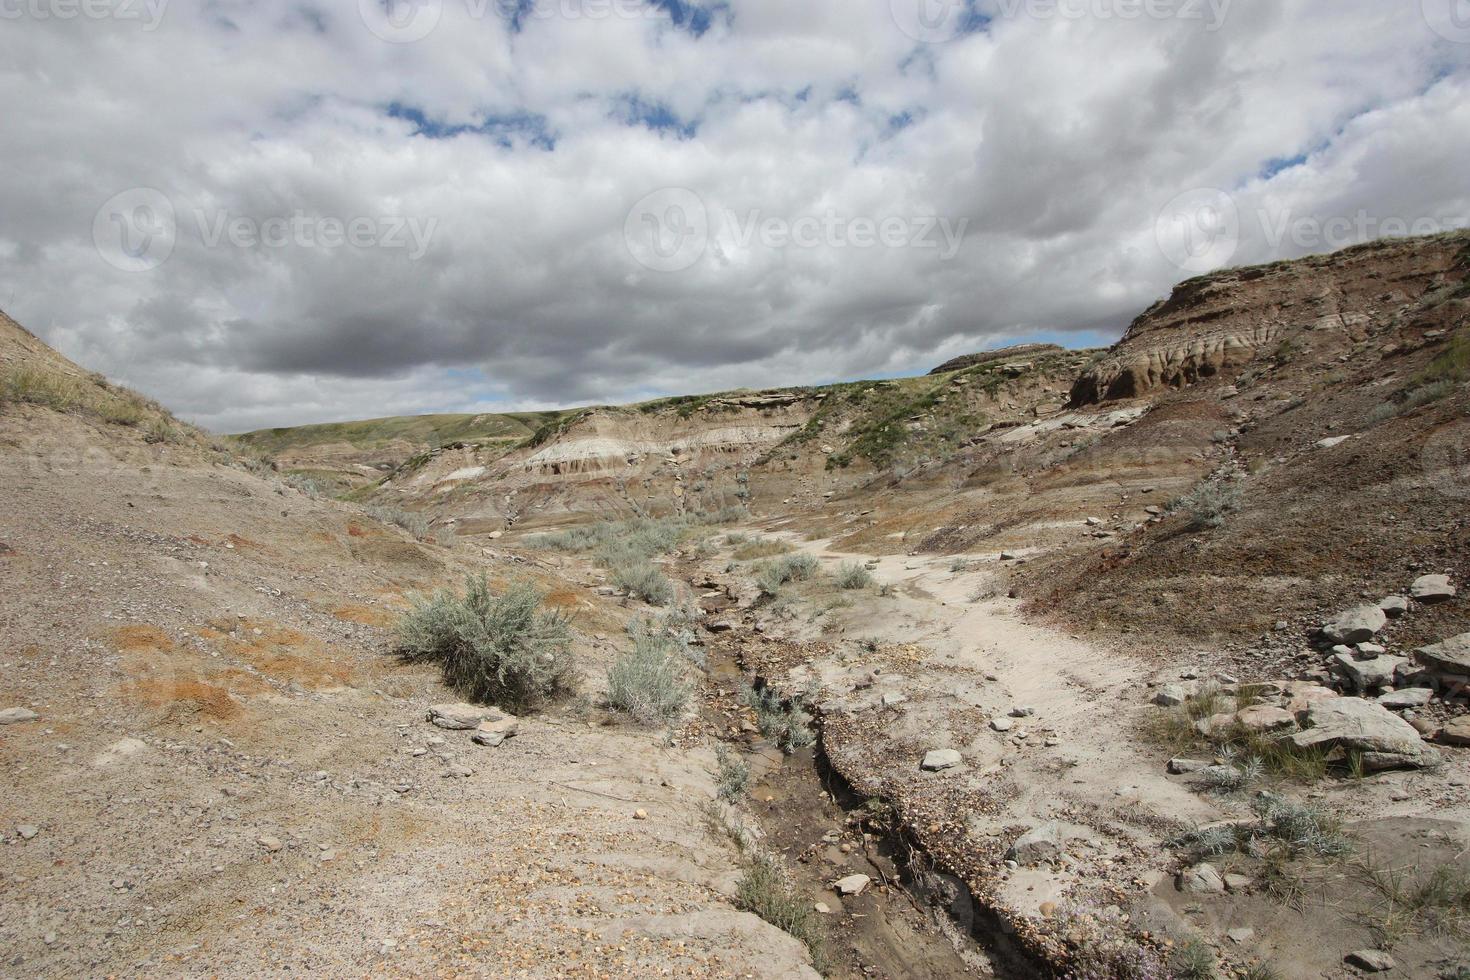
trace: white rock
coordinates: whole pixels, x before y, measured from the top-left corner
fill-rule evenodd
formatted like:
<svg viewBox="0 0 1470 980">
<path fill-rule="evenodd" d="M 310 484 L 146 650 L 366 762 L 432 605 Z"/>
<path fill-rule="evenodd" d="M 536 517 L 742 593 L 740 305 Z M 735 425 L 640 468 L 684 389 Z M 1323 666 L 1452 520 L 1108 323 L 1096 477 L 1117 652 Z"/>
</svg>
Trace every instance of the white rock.
<svg viewBox="0 0 1470 980">
<path fill-rule="evenodd" d="M 991 720 L 990 727 L 996 732 L 1004 733 L 1012 730 L 1014 726 L 1014 722 L 1010 719 L 1006 718 L 996 718 Z"/>
<path fill-rule="evenodd" d="M 16 834 L 23 840 L 29 841 L 35 838 L 39 832 L 39 828 L 34 825 L 24 824 L 16 826 Z"/>
<path fill-rule="evenodd" d="M 1180 873 L 1176 881 L 1179 890 L 1191 894 L 1222 894 L 1226 891 L 1224 879 L 1215 867 L 1207 863 L 1201 863 Z"/>
<path fill-rule="evenodd" d="M 485 721 L 496 720 L 506 717 L 504 713 L 493 707 L 479 706 L 463 703 L 448 703 L 431 706 L 428 712 L 428 720 L 438 727 L 450 730 L 472 730 Z"/>
<path fill-rule="evenodd" d="M 840 895 L 847 896 L 861 895 L 871 884 L 871 878 L 864 874 L 854 874 L 835 881 L 833 887 Z"/>
<path fill-rule="evenodd" d="M 1445 602 L 1455 597 L 1457 593 L 1455 588 L 1451 585 L 1448 575 L 1426 575 L 1416 580 L 1410 590 L 1410 596 L 1421 603 L 1430 604 Z"/>
<path fill-rule="evenodd" d="M 1317 449 L 1325 450 L 1334 448 L 1345 443 L 1351 439 L 1351 436 L 1342 436 L 1338 437 L 1331 437 L 1322 439 L 1315 444 Z"/>
<path fill-rule="evenodd" d="M 1322 631 L 1324 636 L 1330 643 L 1341 644 L 1353 644 L 1371 640 L 1387 623 L 1387 615 L 1377 605 L 1356 607 L 1340 613 L 1324 625 Z"/>
<path fill-rule="evenodd" d="M 1347 954 L 1345 960 L 1348 964 L 1368 972 L 1384 972 L 1395 969 L 1396 964 L 1393 958 L 1385 951 L 1364 949 Z"/>
<path fill-rule="evenodd" d="M 0 710 L 0 725 L 8 725 L 31 722 L 39 719 L 39 714 L 29 709 L 21 707 L 13 707 Z"/>
</svg>

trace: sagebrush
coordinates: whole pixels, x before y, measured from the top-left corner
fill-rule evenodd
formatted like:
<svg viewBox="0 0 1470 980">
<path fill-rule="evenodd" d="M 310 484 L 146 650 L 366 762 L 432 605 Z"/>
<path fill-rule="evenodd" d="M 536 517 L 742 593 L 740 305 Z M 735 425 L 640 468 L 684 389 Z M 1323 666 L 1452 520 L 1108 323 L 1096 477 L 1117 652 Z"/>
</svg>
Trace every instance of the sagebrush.
<svg viewBox="0 0 1470 980">
<path fill-rule="evenodd" d="M 683 714 L 692 690 L 684 679 L 684 661 L 675 642 L 662 630 L 649 623 L 637 623 L 630 628 L 633 642 L 632 648 L 617 659 L 608 672 L 608 702 L 611 707 L 627 714 L 642 724 L 668 723 Z"/>
<path fill-rule="evenodd" d="M 406 660 L 439 663 L 446 683 L 468 700 L 498 705 L 513 710 L 534 708 L 574 690 L 576 681 L 569 618 L 559 611 L 543 608 L 544 593 L 528 582 L 516 582 L 499 595 L 492 591 L 484 575 L 469 577 L 463 596 L 446 589 L 429 598 L 413 597 L 413 609 L 400 620 L 396 632 L 397 650 Z"/>
</svg>

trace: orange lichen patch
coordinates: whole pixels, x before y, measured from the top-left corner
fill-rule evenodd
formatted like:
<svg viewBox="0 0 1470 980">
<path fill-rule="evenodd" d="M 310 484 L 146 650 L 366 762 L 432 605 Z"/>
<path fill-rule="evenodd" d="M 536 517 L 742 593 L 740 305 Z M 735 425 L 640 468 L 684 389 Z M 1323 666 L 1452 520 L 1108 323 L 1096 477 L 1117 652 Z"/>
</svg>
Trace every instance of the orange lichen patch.
<svg viewBox="0 0 1470 980">
<path fill-rule="evenodd" d="M 187 540 L 195 544 L 203 546 L 210 546 L 214 543 L 207 539 L 196 535 L 188 535 Z"/>
<path fill-rule="evenodd" d="M 330 648 L 297 630 L 267 621 L 246 619 L 235 622 L 231 631 L 219 630 L 214 623 L 198 630 L 200 636 L 214 643 L 230 656 L 248 663 L 268 677 L 282 681 L 294 681 L 309 689 L 340 687 L 352 679 L 353 669 L 344 658 L 334 655 Z"/>
<path fill-rule="evenodd" d="M 140 679 L 119 688 L 121 695 L 146 706 L 174 711 L 178 710 L 220 720 L 231 718 L 239 714 L 242 708 L 226 689 L 195 679 Z"/>
<path fill-rule="evenodd" d="M 171 653 L 175 648 L 175 644 L 171 638 L 159 628 L 146 624 L 136 624 L 116 628 L 111 631 L 111 641 L 118 651 L 125 653 Z"/>
<path fill-rule="evenodd" d="M 369 626 L 386 627 L 391 625 L 397 617 L 387 610 L 375 607 L 358 605 L 343 605 L 331 610 L 331 614 L 337 619 Z"/>
<path fill-rule="evenodd" d="M 263 545 L 232 533 L 226 537 L 226 542 L 234 546 L 236 550 L 245 549 L 263 549 Z"/>
<path fill-rule="evenodd" d="M 575 590 L 563 587 L 555 589 L 547 593 L 544 602 L 548 605 L 558 609 L 569 611 L 582 607 L 584 603 L 582 596 Z"/>
<path fill-rule="evenodd" d="M 351 537 L 355 537 L 359 538 L 368 536 L 368 532 L 360 525 L 356 521 L 348 522 L 347 529 L 347 534 Z"/>
<path fill-rule="evenodd" d="M 322 532 L 314 532 L 308 535 L 309 539 L 323 543 L 330 544 L 336 544 L 337 540 L 336 536 L 328 532 Z"/>
</svg>

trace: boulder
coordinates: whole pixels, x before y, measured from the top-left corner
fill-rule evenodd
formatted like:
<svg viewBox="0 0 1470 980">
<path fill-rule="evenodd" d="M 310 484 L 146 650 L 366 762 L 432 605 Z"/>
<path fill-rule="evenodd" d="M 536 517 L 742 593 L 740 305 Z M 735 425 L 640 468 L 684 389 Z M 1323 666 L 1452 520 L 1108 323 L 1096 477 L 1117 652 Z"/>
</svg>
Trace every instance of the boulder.
<svg viewBox="0 0 1470 980">
<path fill-rule="evenodd" d="M 1060 858 L 1063 833 L 1059 824 L 1055 822 L 1047 822 L 1036 827 L 1025 833 L 1014 842 L 1007 852 L 1006 859 L 1015 861 L 1022 865 L 1032 865 Z"/>
<path fill-rule="evenodd" d="M 841 896 L 854 896 L 862 894 L 871 884 L 871 878 L 864 874 L 854 874 L 835 881 L 833 887 Z"/>
<path fill-rule="evenodd" d="M 1368 606 L 1364 605 L 1341 612 L 1323 626 L 1322 633 L 1329 643 L 1338 644 L 1353 644 L 1370 640 L 1387 624 L 1387 617 L 1383 610 L 1376 605 Z"/>
<path fill-rule="evenodd" d="M 1290 737 L 1298 748 L 1339 748 L 1362 753 L 1364 766 L 1370 771 L 1405 767 L 1414 768 L 1436 765 L 1441 761 L 1437 752 L 1424 744 L 1419 732 L 1406 722 L 1377 703 L 1354 698 L 1339 698 L 1315 703 L 1308 707 L 1303 718 L 1304 730 Z"/>
<path fill-rule="evenodd" d="M 483 722 L 497 720 L 507 717 L 504 713 L 493 707 L 472 705 L 465 703 L 447 703 L 431 706 L 428 711 L 428 720 L 438 727 L 449 730 L 473 730 Z"/>
<path fill-rule="evenodd" d="M 479 724 L 471 736 L 471 741 L 479 745 L 489 747 L 496 747 L 519 733 L 519 720 L 511 716 L 505 716 L 499 719 L 483 721 Z"/>
<path fill-rule="evenodd" d="M 1176 886 L 1180 891 L 1191 894 L 1223 894 L 1226 889 L 1225 881 L 1217 869 L 1208 863 L 1203 863 L 1181 871 L 1176 880 Z"/>
<path fill-rule="evenodd" d="M 1409 600 L 1402 596 L 1390 596 L 1380 601 L 1379 608 L 1391 619 L 1400 618 L 1409 611 Z"/>
<path fill-rule="evenodd" d="M 1434 696 L 1432 689 L 1415 687 L 1389 692 L 1377 698 L 1377 703 L 1390 710 L 1404 710 L 1421 708 L 1427 706 Z"/>
<path fill-rule="evenodd" d="M 31 722 L 39 719 L 39 715 L 35 712 L 22 707 L 13 707 L 0 710 L 0 726 Z"/>
<path fill-rule="evenodd" d="M 923 771 L 936 772 L 946 770 L 960 765 L 962 761 L 961 755 L 958 751 L 950 749 L 929 751 L 921 763 Z"/>
<path fill-rule="evenodd" d="M 1427 669 L 1440 673 L 1464 676 L 1470 675 L 1470 633 L 1465 633 L 1415 651 L 1415 660 Z"/>
<path fill-rule="evenodd" d="M 1426 575 L 1416 580 L 1411 587 L 1410 596 L 1421 603 L 1430 604 L 1445 602 L 1455 597 L 1457 593 L 1455 587 L 1451 585 L 1449 577 L 1445 575 Z"/>
<path fill-rule="evenodd" d="M 1337 698 L 1337 693 L 1319 684 L 1308 682 L 1292 682 L 1288 685 L 1287 692 L 1289 698 L 1287 710 L 1300 719 L 1311 706 L 1321 701 L 1330 700 Z"/>
<path fill-rule="evenodd" d="M 1338 654 L 1331 657 L 1330 666 L 1334 672 L 1348 680 L 1357 691 L 1364 692 L 1392 686 L 1396 672 L 1400 666 L 1409 663 L 1407 658 L 1388 656 L 1380 656 L 1369 659 L 1359 659 Z"/>
</svg>

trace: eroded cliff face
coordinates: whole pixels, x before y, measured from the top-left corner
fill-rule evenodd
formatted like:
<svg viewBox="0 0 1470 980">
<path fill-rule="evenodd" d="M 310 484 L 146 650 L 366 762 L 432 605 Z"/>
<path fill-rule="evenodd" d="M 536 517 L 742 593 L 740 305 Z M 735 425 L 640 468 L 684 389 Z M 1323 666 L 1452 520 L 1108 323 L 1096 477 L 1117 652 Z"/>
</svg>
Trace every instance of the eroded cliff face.
<svg viewBox="0 0 1470 980">
<path fill-rule="evenodd" d="M 1316 365 L 1325 364 L 1353 345 L 1391 327 L 1400 318 L 1414 313 L 1427 295 L 1462 282 L 1470 262 L 1470 235 L 1463 233 L 1426 238 L 1381 241 L 1324 256 L 1216 273 L 1181 283 L 1168 299 L 1157 304 L 1132 323 L 1122 340 L 1078 378 L 1069 399 L 1072 407 L 1139 397 L 1163 387 L 1184 387 L 1204 379 L 1236 372 L 1261 356 L 1292 356 L 1299 348 L 1311 347 Z"/>
</svg>

